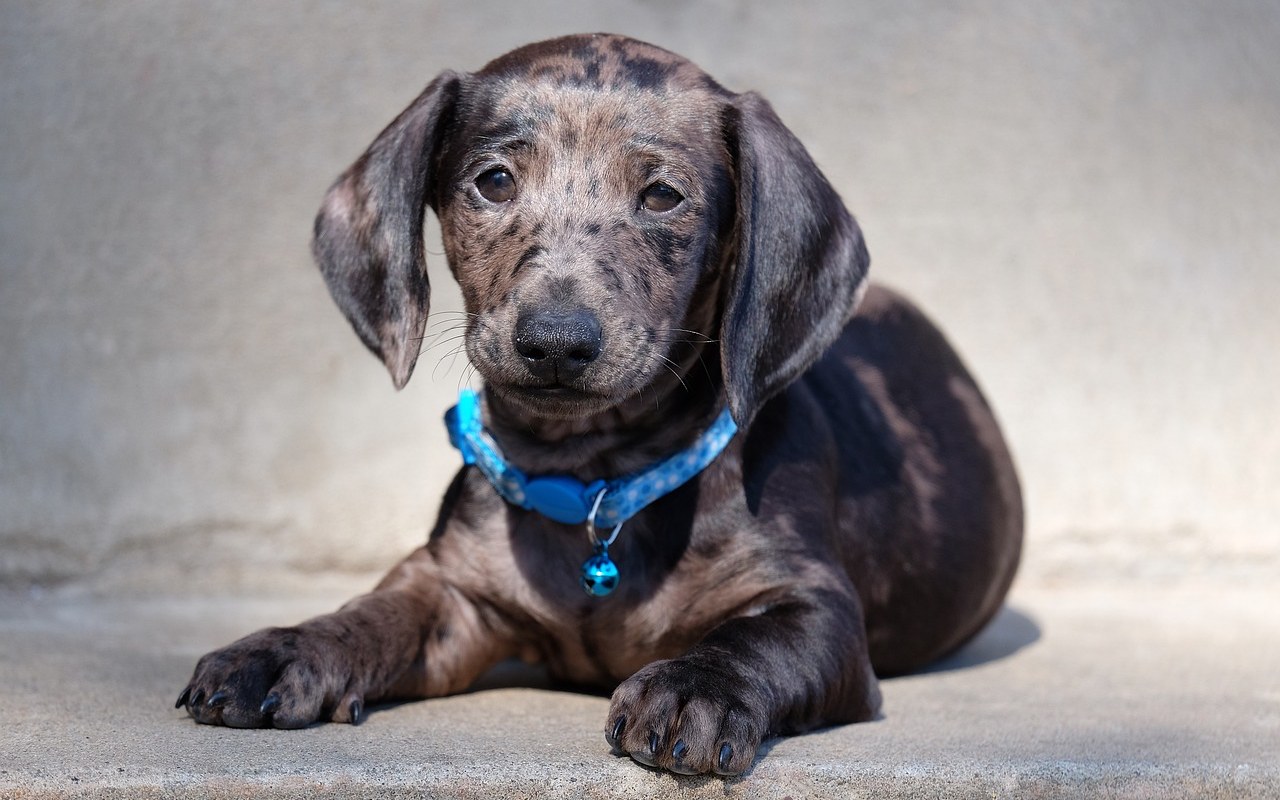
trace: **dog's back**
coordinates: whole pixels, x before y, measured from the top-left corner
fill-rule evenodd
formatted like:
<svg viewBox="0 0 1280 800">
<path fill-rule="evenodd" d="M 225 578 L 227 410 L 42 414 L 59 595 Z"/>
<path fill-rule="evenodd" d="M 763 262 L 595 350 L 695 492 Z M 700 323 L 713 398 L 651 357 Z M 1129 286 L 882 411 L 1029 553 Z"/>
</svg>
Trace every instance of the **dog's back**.
<svg viewBox="0 0 1280 800">
<path fill-rule="evenodd" d="M 820 409 L 836 441 L 839 480 L 837 548 L 863 604 L 872 663 L 880 675 L 914 670 L 959 646 L 977 632 L 998 610 L 1016 571 L 1021 548 L 1023 513 L 1018 477 L 992 411 L 972 377 L 944 337 L 914 305 L 895 292 L 873 284 L 843 334 L 818 363 L 761 415 L 784 414 L 798 403 Z"/>
</svg>

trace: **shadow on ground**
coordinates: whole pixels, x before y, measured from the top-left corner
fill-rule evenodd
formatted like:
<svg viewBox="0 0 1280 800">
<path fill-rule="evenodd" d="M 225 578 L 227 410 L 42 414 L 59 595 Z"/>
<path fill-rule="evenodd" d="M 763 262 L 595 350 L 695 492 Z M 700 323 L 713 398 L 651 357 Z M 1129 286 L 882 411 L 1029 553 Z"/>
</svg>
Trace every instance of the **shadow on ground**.
<svg viewBox="0 0 1280 800">
<path fill-rule="evenodd" d="M 1040 639 L 1041 630 L 1037 622 L 1024 612 L 1006 605 L 986 627 L 973 639 L 953 653 L 926 667 L 909 674 L 921 675 L 965 669 L 1004 659 L 1033 644 Z"/>
</svg>

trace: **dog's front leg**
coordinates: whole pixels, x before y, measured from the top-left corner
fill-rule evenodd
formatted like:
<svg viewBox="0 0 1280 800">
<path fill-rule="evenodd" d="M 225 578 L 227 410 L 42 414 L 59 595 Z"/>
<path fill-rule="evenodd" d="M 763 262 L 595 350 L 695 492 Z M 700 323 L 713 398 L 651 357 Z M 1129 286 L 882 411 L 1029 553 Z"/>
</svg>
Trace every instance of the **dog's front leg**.
<svg viewBox="0 0 1280 800">
<path fill-rule="evenodd" d="M 615 689 L 606 726 L 606 738 L 615 749 L 645 764 L 687 774 L 714 772 L 724 775 L 738 775 L 750 766 L 763 739 L 771 734 L 796 733 L 826 724 L 869 720 L 877 714 L 881 696 L 867 653 L 860 608 L 851 588 L 792 595 L 771 603 L 755 614 L 734 618 L 718 626 L 684 656 L 647 665 Z"/>
<path fill-rule="evenodd" d="M 202 658 L 178 701 L 200 723 L 245 727 L 297 728 L 321 720 L 359 724 L 368 703 L 394 698 L 436 696 L 463 690 L 491 665 L 506 655 L 501 638 L 482 620 L 481 613 L 443 580 L 433 555 L 425 546 L 396 567 L 373 592 L 352 600 L 337 612 L 317 617 L 294 627 L 262 629 Z"/>
</svg>

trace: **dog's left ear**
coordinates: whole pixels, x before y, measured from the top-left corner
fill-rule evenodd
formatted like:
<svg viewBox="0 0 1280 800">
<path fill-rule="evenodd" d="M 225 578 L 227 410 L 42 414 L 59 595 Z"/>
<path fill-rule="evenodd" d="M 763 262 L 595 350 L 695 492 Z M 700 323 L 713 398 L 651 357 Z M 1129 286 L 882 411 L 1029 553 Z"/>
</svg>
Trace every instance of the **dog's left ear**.
<svg viewBox="0 0 1280 800">
<path fill-rule="evenodd" d="M 745 428 L 762 405 L 808 368 L 834 342 L 853 313 L 865 287 L 869 257 L 858 225 L 803 147 L 761 96 L 750 93 L 737 95 L 727 110 L 726 137 L 735 165 L 737 186 L 736 259 L 720 333 L 723 373 L 731 413 L 740 427 Z"/>
<path fill-rule="evenodd" d="M 430 291 L 424 255 L 423 234 L 424 213 L 433 191 L 434 163 L 444 129 L 453 115 L 462 77 L 447 71 L 432 81 L 419 97 L 388 126 L 357 161 L 330 187 L 315 223 L 312 251 L 333 297 L 366 346 L 383 360 L 398 390 L 407 383 L 416 363 L 428 312 Z"/>
</svg>

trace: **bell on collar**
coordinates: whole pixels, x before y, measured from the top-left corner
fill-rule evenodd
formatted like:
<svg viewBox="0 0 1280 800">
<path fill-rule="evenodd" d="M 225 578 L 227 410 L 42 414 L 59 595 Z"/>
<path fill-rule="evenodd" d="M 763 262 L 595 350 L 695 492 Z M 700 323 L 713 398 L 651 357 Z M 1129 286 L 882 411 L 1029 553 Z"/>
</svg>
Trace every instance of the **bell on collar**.
<svg viewBox="0 0 1280 800">
<path fill-rule="evenodd" d="M 596 546 L 595 553 L 582 564 L 580 582 L 584 590 L 593 597 L 604 597 L 611 593 L 617 586 L 619 579 L 619 572 L 617 566 L 610 558 L 605 545 L 601 543 Z"/>
</svg>

